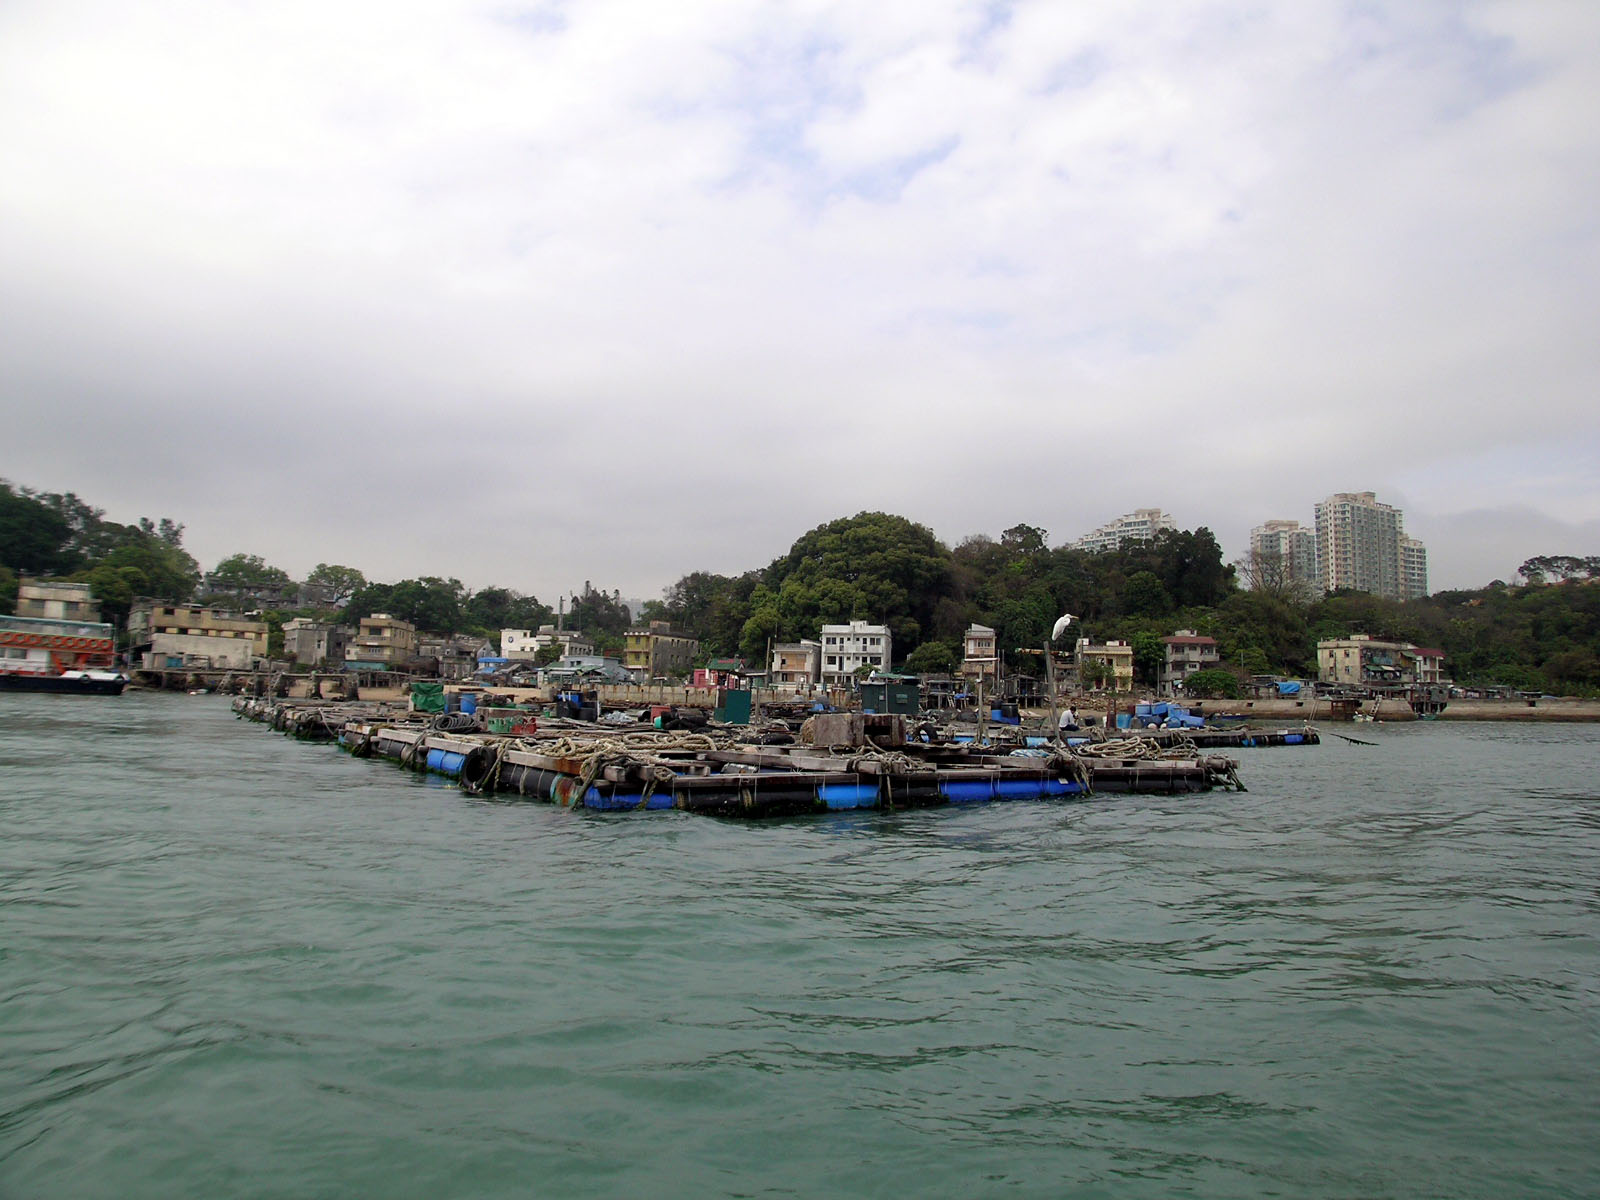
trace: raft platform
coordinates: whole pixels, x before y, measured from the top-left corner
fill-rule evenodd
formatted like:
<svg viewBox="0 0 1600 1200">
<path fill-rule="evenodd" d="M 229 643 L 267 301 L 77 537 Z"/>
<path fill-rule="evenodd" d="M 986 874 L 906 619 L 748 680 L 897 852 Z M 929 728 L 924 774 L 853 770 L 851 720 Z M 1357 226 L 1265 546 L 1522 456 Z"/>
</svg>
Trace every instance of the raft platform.
<svg viewBox="0 0 1600 1200">
<path fill-rule="evenodd" d="M 1152 739 L 1163 745 L 1181 745 L 1186 743 L 1204 749 L 1270 747 L 1320 744 L 1320 736 L 1317 730 L 1308 725 L 1301 728 L 1262 729 L 1245 726 L 1230 728 L 1157 729 L 1149 728 L 1126 731 L 1137 736 Z"/>
<path fill-rule="evenodd" d="M 642 724 L 627 727 L 541 720 L 536 734 L 503 735 L 480 732 L 471 713 L 430 717 L 361 704 L 238 698 L 235 713 L 301 739 L 338 744 L 357 757 L 381 757 L 407 768 L 453 778 L 468 793 L 513 796 L 599 811 L 679 810 L 725 816 L 763 817 L 865 809 L 890 810 L 985 802 L 1086 797 L 1098 792 L 1168 795 L 1243 788 L 1233 759 L 1158 745 L 1145 737 L 1098 744 L 1090 755 L 1059 746 L 1005 752 L 968 743 L 906 741 L 904 718 L 839 714 L 844 723 L 816 726 L 818 744 L 761 744 L 794 738 L 737 726 L 711 726 L 702 732 L 663 732 Z"/>
</svg>

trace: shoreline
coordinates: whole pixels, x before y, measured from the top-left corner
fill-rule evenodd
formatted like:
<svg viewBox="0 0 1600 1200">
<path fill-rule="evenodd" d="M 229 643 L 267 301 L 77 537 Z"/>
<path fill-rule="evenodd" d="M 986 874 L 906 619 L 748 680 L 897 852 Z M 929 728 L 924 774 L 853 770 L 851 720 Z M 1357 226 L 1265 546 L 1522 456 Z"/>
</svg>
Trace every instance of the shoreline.
<svg viewBox="0 0 1600 1200">
<path fill-rule="evenodd" d="M 1476 700 L 1466 699 L 1450 700 L 1442 712 L 1426 718 L 1418 717 L 1404 701 L 1390 700 L 1364 704 L 1361 711 L 1387 722 L 1426 720 L 1455 721 L 1494 721 L 1524 723 L 1569 723 L 1600 722 L 1600 700 L 1569 698 L 1540 698 L 1533 701 Z M 1328 701 L 1252 700 L 1202 700 L 1186 704 L 1190 711 L 1209 718 L 1231 715 L 1260 719 L 1331 723 Z"/>
</svg>

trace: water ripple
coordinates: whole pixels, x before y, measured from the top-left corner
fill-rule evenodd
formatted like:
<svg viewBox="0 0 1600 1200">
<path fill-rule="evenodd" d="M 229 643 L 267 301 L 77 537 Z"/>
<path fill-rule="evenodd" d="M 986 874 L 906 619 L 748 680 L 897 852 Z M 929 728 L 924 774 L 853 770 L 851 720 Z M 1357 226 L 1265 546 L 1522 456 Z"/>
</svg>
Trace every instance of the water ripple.
<svg viewBox="0 0 1600 1200">
<path fill-rule="evenodd" d="M 0 844 L 0 1193 L 22 1195 L 797 1195 L 1586 1196 L 1599 1193 L 1600 820 L 1590 728 L 1377 727 L 1369 749 L 1339 744 L 1249 754 L 1246 794 L 1080 801 L 746 824 L 658 813 L 602 817 L 480 797 L 240 724 L 213 698 L 126 695 L 119 704 L 0 699 L 0 809 L 9 835 Z"/>
</svg>

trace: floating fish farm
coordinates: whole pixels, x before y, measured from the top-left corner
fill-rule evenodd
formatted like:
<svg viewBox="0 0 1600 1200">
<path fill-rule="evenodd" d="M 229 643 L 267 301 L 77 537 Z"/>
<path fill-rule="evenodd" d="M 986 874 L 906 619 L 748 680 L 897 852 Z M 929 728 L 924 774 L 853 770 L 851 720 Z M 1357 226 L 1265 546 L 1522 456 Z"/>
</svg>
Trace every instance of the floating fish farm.
<svg viewBox="0 0 1600 1200">
<path fill-rule="evenodd" d="M 472 713 L 418 714 L 371 704 L 239 698 L 235 713 L 301 739 L 339 745 L 354 756 L 387 759 L 402 767 L 452 778 L 468 793 L 521 798 L 598 811 L 676 810 L 725 816 L 758 817 L 855 810 L 895 810 L 957 804 L 1084 797 L 1099 793 L 1182 794 L 1222 788 L 1244 791 L 1234 759 L 1201 751 L 1190 741 L 1135 736 L 1079 745 L 990 745 L 933 735 L 925 727 L 914 737 L 906 717 L 885 714 L 829 713 L 807 718 L 797 733 L 784 727 L 708 725 L 696 730 L 663 730 L 643 722 L 607 725 L 581 721 L 528 719 L 499 734 L 483 731 L 481 717 Z"/>
</svg>

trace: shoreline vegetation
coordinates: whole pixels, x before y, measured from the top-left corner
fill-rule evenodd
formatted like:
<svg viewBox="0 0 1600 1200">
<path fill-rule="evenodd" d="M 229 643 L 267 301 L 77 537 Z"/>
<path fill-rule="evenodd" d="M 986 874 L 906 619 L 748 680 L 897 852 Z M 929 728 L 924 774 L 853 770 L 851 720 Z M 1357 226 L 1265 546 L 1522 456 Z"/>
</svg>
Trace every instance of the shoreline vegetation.
<svg viewBox="0 0 1600 1200">
<path fill-rule="evenodd" d="M 302 585 L 253 554 L 233 554 L 206 573 L 182 547 L 183 525 L 167 518 L 120 525 L 72 493 L 46 493 L 0 481 L 0 612 L 10 611 L 20 574 L 54 575 L 90 582 L 107 620 L 122 624 L 135 598 L 260 610 L 280 647 L 282 622 L 300 614 L 352 625 L 375 612 L 389 613 L 435 633 L 498 637 L 501 628 L 534 628 L 563 612 L 568 628 L 583 629 L 601 654 L 617 654 L 629 626 L 660 619 L 699 639 L 701 661 L 736 657 L 763 664 L 772 645 L 817 637 L 821 624 L 861 619 L 889 626 L 897 670 L 945 675 L 959 670 L 964 633 L 971 623 L 993 628 L 1009 675 L 1028 675 L 1060 614 L 1074 613 L 1075 623 L 1056 648 L 1079 636 L 1132 645 L 1136 687 L 1152 687 L 1164 653 L 1161 639 L 1182 628 L 1216 639 L 1223 670 L 1240 680 L 1255 675 L 1315 679 L 1317 642 L 1358 634 L 1442 650 L 1446 676 L 1459 686 L 1600 699 L 1600 558 L 1542 554 L 1524 561 L 1515 584 L 1497 580 L 1477 590 L 1448 590 L 1405 603 L 1347 590 L 1313 598 L 1276 563 L 1252 557 L 1228 562 L 1210 529 L 1166 530 L 1152 540 L 1096 552 L 1053 546 L 1044 528 L 1018 523 L 997 536 L 974 534 L 949 547 L 927 527 L 893 513 L 865 512 L 824 523 L 803 534 L 773 563 L 732 576 L 693 570 L 632 612 L 616 592 L 589 585 L 552 605 L 506 587 L 466 588 L 455 578 L 430 577 L 373 583 L 356 567 L 320 563 Z M 531 575 L 538 567 L 508 559 L 506 570 Z"/>
</svg>

